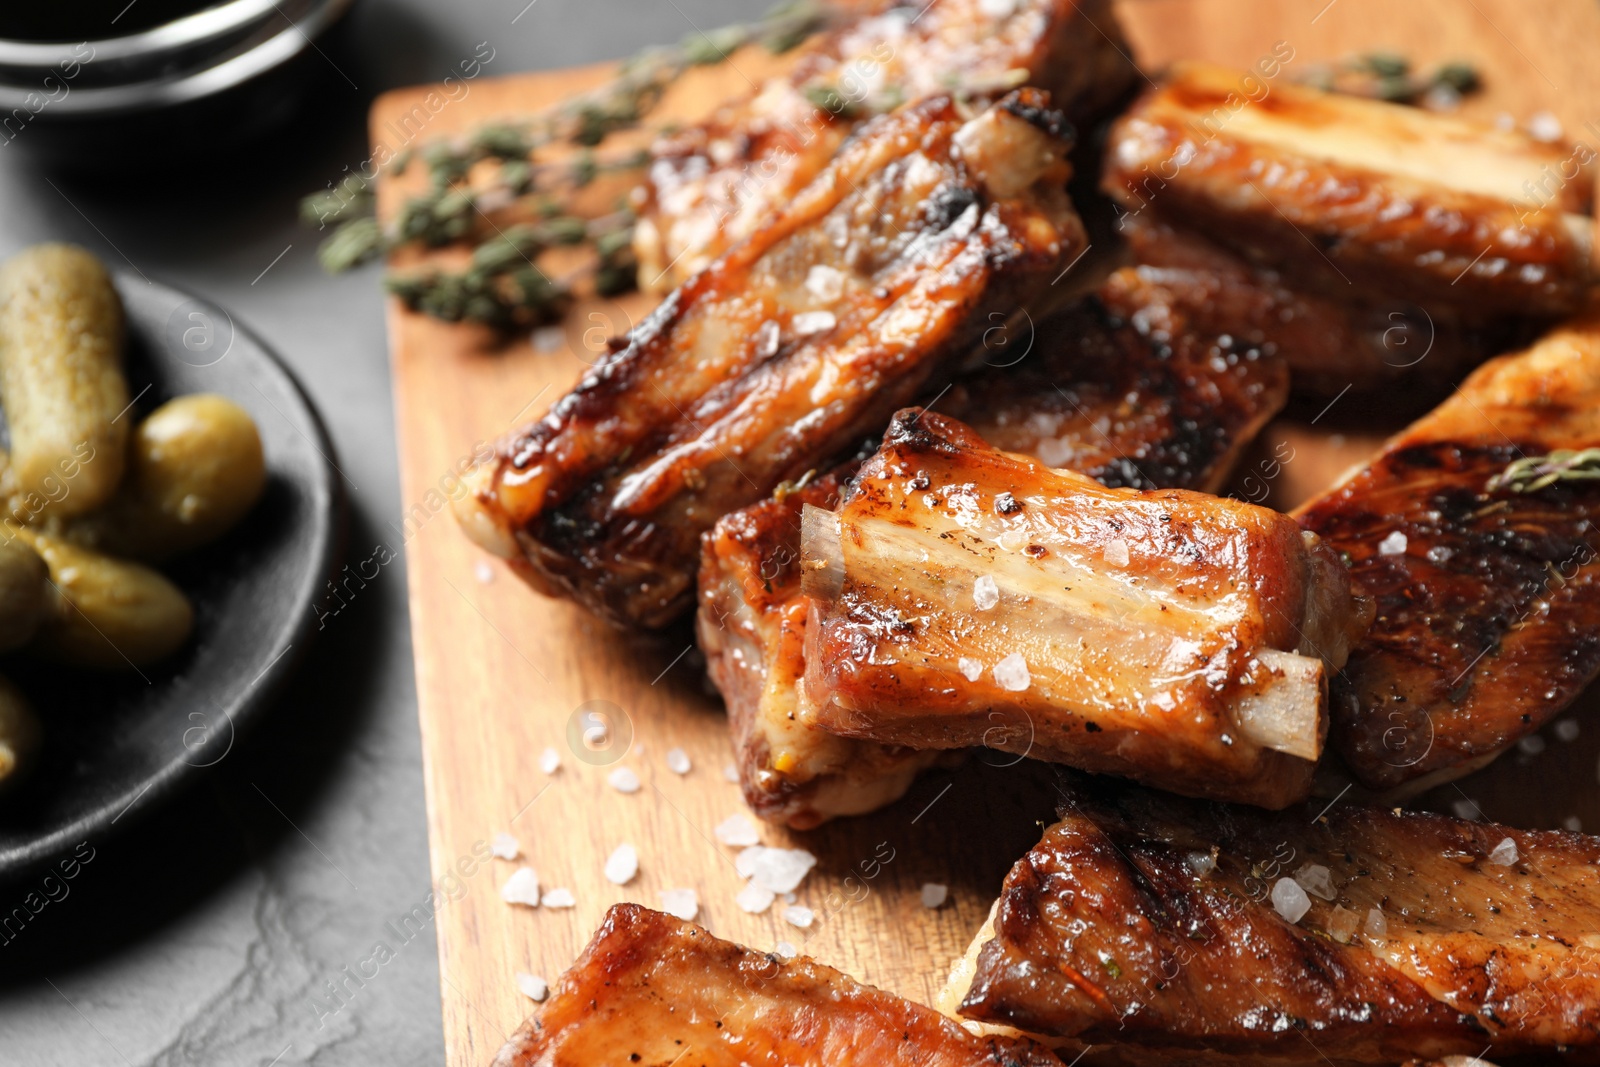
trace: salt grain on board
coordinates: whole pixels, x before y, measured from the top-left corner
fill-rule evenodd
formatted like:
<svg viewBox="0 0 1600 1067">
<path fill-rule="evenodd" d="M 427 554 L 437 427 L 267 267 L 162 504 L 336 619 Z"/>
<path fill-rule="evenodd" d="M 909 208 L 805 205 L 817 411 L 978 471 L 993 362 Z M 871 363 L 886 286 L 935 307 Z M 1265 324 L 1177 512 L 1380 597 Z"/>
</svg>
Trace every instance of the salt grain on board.
<svg viewBox="0 0 1600 1067">
<path fill-rule="evenodd" d="M 1519 857 L 1518 849 L 1515 841 L 1509 836 L 1504 838 L 1490 851 L 1488 858 L 1491 863 L 1502 866 L 1510 866 L 1516 863 Z"/>
<path fill-rule="evenodd" d="M 998 604 L 999 596 L 998 587 L 994 578 L 989 575 L 981 575 L 975 580 L 973 594 L 975 610 L 984 611 L 992 609 Z"/>
<path fill-rule="evenodd" d="M 922 906 L 929 909 L 936 909 L 943 905 L 948 898 L 948 887 L 942 884 L 932 883 L 923 883 L 920 894 Z"/>
<path fill-rule="evenodd" d="M 533 869 L 525 866 L 517 869 L 501 887 L 500 894 L 503 900 L 508 903 L 536 907 L 540 904 L 540 890 L 537 875 Z"/>
<path fill-rule="evenodd" d="M 760 885 L 775 894 L 783 893 L 795 890 L 818 861 L 814 854 L 802 849 L 785 849 L 756 846 L 741 853 L 741 859 L 748 855 L 747 864 L 753 884 Z"/>
<path fill-rule="evenodd" d="M 679 775 L 687 775 L 691 769 L 691 761 L 686 752 L 681 748 L 673 748 L 666 753 L 665 759 L 668 769 Z"/>
<path fill-rule="evenodd" d="M 618 846 L 608 858 L 604 867 L 604 874 L 608 881 L 618 885 L 625 885 L 637 875 L 639 863 L 637 853 L 633 845 L 625 843 Z"/>
<path fill-rule="evenodd" d="M 518 989 L 530 999 L 536 1002 L 543 1002 L 548 997 L 548 984 L 543 978 L 522 972 L 516 972 L 515 979 Z"/>
<path fill-rule="evenodd" d="M 1302 887 L 1292 878 L 1284 877 L 1275 882 L 1271 891 L 1271 898 L 1274 909 L 1288 923 L 1298 923 L 1310 909 L 1310 899 Z"/>
<path fill-rule="evenodd" d="M 782 915 L 784 921 L 796 927 L 804 929 L 811 926 L 815 917 L 812 909 L 798 905 L 790 905 L 783 908 Z"/>
<path fill-rule="evenodd" d="M 696 891 L 692 888 L 665 889 L 660 892 L 661 910 L 666 913 L 685 921 L 693 921 L 698 913 L 698 900 Z"/>
<path fill-rule="evenodd" d="M 733 814 L 714 827 L 713 833 L 717 840 L 723 844 L 734 847 L 746 847 L 760 844 L 759 830 L 749 818 L 741 814 Z"/>
<path fill-rule="evenodd" d="M 539 767 L 542 773 L 553 776 L 560 768 L 562 763 L 558 750 L 552 747 L 547 747 L 542 752 L 539 761 Z"/>
<path fill-rule="evenodd" d="M 1574 719 L 1565 719 L 1556 723 L 1553 728 L 1553 735 L 1562 742 L 1571 742 L 1579 736 L 1580 730 L 1579 723 Z"/>
<path fill-rule="evenodd" d="M 474 573 L 478 583 L 486 585 L 492 583 L 495 577 L 495 573 L 492 567 L 485 561 L 480 560 L 475 564 Z"/>
<path fill-rule="evenodd" d="M 520 854 L 520 848 L 517 841 L 511 834 L 502 832 L 494 834 L 491 843 L 491 852 L 493 856 L 507 860 L 516 860 Z"/>
<path fill-rule="evenodd" d="M 618 767 L 612 771 L 608 777 L 609 784 L 618 791 L 627 794 L 637 793 L 641 787 L 641 783 L 637 773 L 627 767 Z"/>
<path fill-rule="evenodd" d="M 735 763 L 730 762 L 724 765 L 723 772 L 724 778 L 729 782 L 737 784 L 739 780 L 738 768 Z"/>
<path fill-rule="evenodd" d="M 736 896 L 735 903 L 742 911 L 752 914 L 760 914 L 770 908 L 775 898 L 775 894 L 770 890 L 753 882 L 746 885 Z"/>
<path fill-rule="evenodd" d="M 993 668 L 994 680 L 1004 689 L 1014 692 L 1026 691 L 1030 686 L 1031 680 L 1026 661 L 1020 653 L 1011 653 L 999 661 Z"/>
<path fill-rule="evenodd" d="M 793 959 L 797 954 L 797 950 L 792 944 L 787 941 L 780 941 L 775 945 L 774 952 L 785 960 Z"/>
<path fill-rule="evenodd" d="M 570 889 L 563 887 L 556 887 L 545 892 L 541 902 L 544 907 L 554 909 L 565 909 L 574 907 L 576 903 L 575 897 Z"/>
</svg>

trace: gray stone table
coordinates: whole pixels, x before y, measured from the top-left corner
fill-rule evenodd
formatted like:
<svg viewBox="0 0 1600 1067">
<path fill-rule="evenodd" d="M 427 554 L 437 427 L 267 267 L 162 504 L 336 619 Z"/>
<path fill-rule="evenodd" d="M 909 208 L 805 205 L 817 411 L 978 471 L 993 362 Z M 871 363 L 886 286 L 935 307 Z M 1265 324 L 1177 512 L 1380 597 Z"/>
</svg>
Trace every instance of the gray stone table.
<svg viewBox="0 0 1600 1067">
<path fill-rule="evenodd" d="M 312 1001 L 339 969 L 369 956 L 387 918 L 410 910 L 429 888 L 422 777 L 403 572 L 391 567 L 327 626 L 283 705 L 188 795 L 101 852 L 61 900 L 0 951 L 0 1064 L 39 1067 L 99 1065 L 423 1065 L 443 1062 L 436 952 L 431 931 L 404 946 L 343 1012 L 320 1017 Z M 201 292 L 227 307 L 286 358 L 322 410 L 351 484 L 351 544 L 368 544 L 401 513 L 381 302 L 375 268 L 328 279 L 314 261 L 315 234 L 296 223 L 296 200 L 364 160 L 364 111 L 378 90 L 441 78 L 483 41 L 495 49 L 489 75 L 570 65 L 630 54 L 642 46 L 761 13 L 761 0 L 364 0 L 353 13 L 346 46 L 331 55 L 355 87 L 327 93 L 282 137 L 235 153 L 196 152 L 193 172 L 153 184 L 122 180 L 114 160 L 100 182 L 45 172 L 16 151 L 0 152 L 0 256 L 43 240 L 68 240 L 92 249 L 115 267 L 132 263 L 147 276 Z"/>
</svg>

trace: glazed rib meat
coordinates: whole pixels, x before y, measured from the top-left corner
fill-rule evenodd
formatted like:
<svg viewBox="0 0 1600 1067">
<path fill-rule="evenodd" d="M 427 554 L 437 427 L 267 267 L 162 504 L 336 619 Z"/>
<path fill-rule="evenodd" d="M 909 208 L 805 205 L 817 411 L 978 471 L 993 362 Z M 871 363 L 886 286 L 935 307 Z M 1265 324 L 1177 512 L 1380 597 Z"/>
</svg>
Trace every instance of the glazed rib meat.
<svg viewBox="0 0 1600 1067">
<path fill-rule="evenodd" d="M 1160 302 L 1181 310 L 1193 328 L 1215 335 L 1225 335 L 1277 357 L 1289 367 L 1295 393 L 1333 397 L 1351 388 L 1363 392 L 1401 383 L 1420 395 L 1454 384 L 1465 371 L 1513 345 L 1522 331 L 1511 321 L 1466 325 L 1457 309 L 1438 302 L 1429 307 L 1362 294 L 1320 292 L 1289 277 L 1294 272 L 1253 264 L 1193 231 L 1172 226 L 1149 212 L 1125 216 L 1121 229 L 1137 266 L 1121 273 L 1162 294 Z"/>
<path fill-rule="evenodd" d="M 1187 63 L 1176 65 L 1160 87 L 1147 92 L 1116 124 L 1107 152 L 1104 189 L 1129 212 L 1148 212 L 1206 235 L 1257 263 L 1293 270 L 1329 292 L 1450 307 L 1481 319 L 1498 315 L 1556 317 L 1579 309 L 1593 281 L 1591 199 L 1596 170 L 1571 147 L 1412 108 L 1247 77 L 1221 68 Z"/>
<path fill-rule="evenodd" d="M 674 293 L 542 419 L 501 442 L 493 459 L 471 472 L 471 492 L 456 509 L 469 534 L 546 593 L 568 595 L 617 622 L 663 626 L 692 605 L 700 535 L 725 513 L 769 496 L 775 487 L 844 453 L 920 392 L 933 375 L 952 372 L 995 324 L 1058 298 L 1050 283 L 1087 242 L 1063 187 L 1069 173 L 1061 118 L 1039 92 L 1024 89 L 971 118 L 950 98 L 933 98 L 873 121 L 808 188 L 761 229 Z"/>
<path fill-rule="evenodd" d="M 655 143 L 634 239 L 642 285 L 662 292 L 682 283 L 750 233 L 817 176 L 864 118 L 929 95 L 952 92 L 982 99 L 1025 84 L 1048 91 L 1071 122 L 1084 122 L 1125 93 L 1135 75 L 1108 0 L 1018 0 L 1001 4 L 977 0 L 936 0 L 903 5 L 877 3 L 825 35 L 786 76 L 769 79 L 699 123 Z"/>
<path fill-rule="evenodd" d="M 1556 330 L 1526 351 L 1492 360 L 1472 374 L 1448 401 L 1390 441 L 1376 458 L 1299 512 L 1301 523 L 1347 560 L 1353 576 L 1376 600 L 1376 622 L 1355 648 L 1334 690 L 1330 742 L 1358 779 L 1370 788 L 1408 795 L 1481 766 L 1564 709 L 1600 672 L 1600 604 L 1596 591 L 1600 482 L 1566 479 L 1539 486 L 1539 471 L 1594 462 L 1565 454 L 1600 447 L 1600 320 L 1590 318 Z M 1504 479 L 1512 464 L 1532 469 L 1525 478 Z"/>
<path fill-rule="evenodd" d="M 1060 820 L 1009 873 L 989 922 L 940 1000 L 968 1019 L 1038 1035 L 1065 1050 L 1094 1044 L 1098 1063 L 1389 1064 L 1415 1056 L 1544 1054 L 1543 1062 L 1594 1063 L 1600 1056 L 1600 839 L 1574 833 L 1523 831 L 1432 814 L 1319 802 L 1278 813 L 1184 800 L 1156 792 L 1098 782 L 1069 786 Z"/>
<path fill-rule="evenodd" d="M 557 985 L 550 998 L 509 1041 L 494 1061 L 495 1067 L 808 1067 L 1061 1067 L 1049 1052 L 1025 1040 L 974 1036 L 939 1012 L 864 985 L 803 956 L 789 961 L 717 939 L 699 927 L 630 903 L 611 908 L 591 943 Z"/>
<path fill-rule="evenodd" d="M 1286 516 L 1233 500 L 1180 490 L 1109 489 L 1092 479 L 989 447 L 963 424 L 919 408 L 898 413 L 879 452 L 864 464 L 834 513 L 808 506 L 803 516 L 802 591 L 809 600 L 801 716 L 831 733 L 925 750 L 984 745 L 1103 773 L 1126 775 L 1184 793 L 1281 807 L 1306 796 L 1326 728 L 1326 676 L 1339 668 L 1367 619 L 1337 558 Z"/>
<path fill-rule="evenodd" d="M 1071 467 L 1108 485 L 1216 491 L 1228 474 L 1235 454 L 1285 402 L 1288 381 L 1282 364 L 1195 333 L 1130 271 L 1124 271 L 1094 297 L 1041 324 L 1025 357 L 961 377 L 938 398 L 939 409 L 968 422 L 981 437 L 1002 449 L 1033 456 L 1051 466 Z M 697 634 L 712 679 L 725 699 L 744 798 L 759 815 L 805 829 L 832 817 L 873 810 L 901 796 L 917 772 L 951 754 L 838 737 L 801 718 L 797 687 L 803 675 L 807 603 L 801 594 L 801 516 L 804 505 L 834 509 L 853 463 L 721 519 L 703 542 Z"/>
</svg>

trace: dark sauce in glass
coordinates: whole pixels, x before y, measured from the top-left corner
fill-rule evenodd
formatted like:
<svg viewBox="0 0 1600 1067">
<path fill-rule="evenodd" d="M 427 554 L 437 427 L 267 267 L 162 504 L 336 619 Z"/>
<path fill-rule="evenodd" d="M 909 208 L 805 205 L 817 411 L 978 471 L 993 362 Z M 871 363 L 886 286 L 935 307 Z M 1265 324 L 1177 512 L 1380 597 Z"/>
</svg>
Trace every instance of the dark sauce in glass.
<svg viewBox="0 0 1600 1067">
<path fill-rule="evenodd" d="M 54 41 L 71 42 L 92 41 L 138 33 L 165 24 L 183 16 L 219 5 L 221 0 L 55 0 L 0 0 L 0 39 L 41 42 Z"/>
</svg>

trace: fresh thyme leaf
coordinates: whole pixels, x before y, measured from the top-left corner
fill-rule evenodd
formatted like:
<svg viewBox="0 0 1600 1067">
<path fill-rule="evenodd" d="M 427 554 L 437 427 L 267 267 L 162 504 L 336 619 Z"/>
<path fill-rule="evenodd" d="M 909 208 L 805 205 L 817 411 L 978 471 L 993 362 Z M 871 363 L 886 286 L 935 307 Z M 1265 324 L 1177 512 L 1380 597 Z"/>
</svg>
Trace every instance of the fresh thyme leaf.
<svg viewBox="0 0 1600 1067">
<path fill-rule="evenodd" d="M 331 273 L 337 273 L 350 269 L 375 257 L 384 251 L 383 236 L 376 220 L 370 217 L 350 219 L 340 224 L 318 248 L 317 255 L 325 270 Z"/>
<path fill-rule="evenodd" d="M 1600 447 L 1581 450 L 1560 449 L 1541 456 L 1522 457 L 1512 462 L 1500 473 L 1491 478 L 1486 485 L 1486 491 L 1491 493 L 1505 491 L 1520 493 L 1535 493 L 1557 483 L 1577 483 L 1600 480 Z"/>
</svg>

